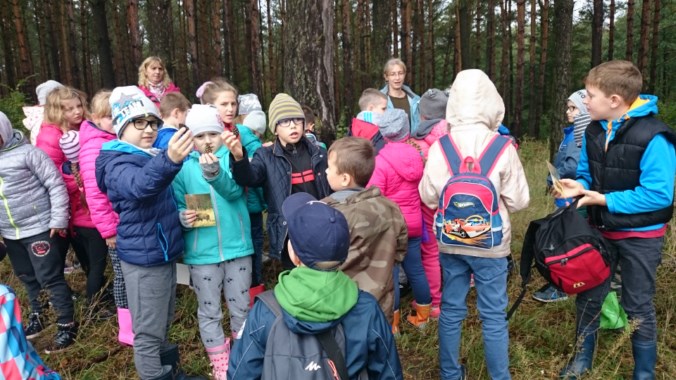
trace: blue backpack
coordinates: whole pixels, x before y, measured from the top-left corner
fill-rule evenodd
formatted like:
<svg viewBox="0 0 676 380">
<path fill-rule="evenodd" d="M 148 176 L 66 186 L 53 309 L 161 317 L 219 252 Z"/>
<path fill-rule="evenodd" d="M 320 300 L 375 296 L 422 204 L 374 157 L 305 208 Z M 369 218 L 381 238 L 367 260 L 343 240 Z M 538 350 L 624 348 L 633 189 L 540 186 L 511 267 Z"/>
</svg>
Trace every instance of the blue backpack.
<svg viewBox="0 0 676 380">
<path fill-rule="evenodd" d="M 438 241 L 442 244 L 448 246 L 460 246 L 484 249 L 489 249 L 500 244 L 502 240 L 502 222 L 499 212 L 499 197 L 489 177 L 497 161 L 506 148 L 510 145 L 510 140 L 502 136 L 496 135 L 489 143 L 476 161 L 472 156 L 461 157 L 460 151 L 448 134 L 439 139 L 451 176 L 441 192 L 438 206 L 435 216 L 435 234 Z"/>
</svg>

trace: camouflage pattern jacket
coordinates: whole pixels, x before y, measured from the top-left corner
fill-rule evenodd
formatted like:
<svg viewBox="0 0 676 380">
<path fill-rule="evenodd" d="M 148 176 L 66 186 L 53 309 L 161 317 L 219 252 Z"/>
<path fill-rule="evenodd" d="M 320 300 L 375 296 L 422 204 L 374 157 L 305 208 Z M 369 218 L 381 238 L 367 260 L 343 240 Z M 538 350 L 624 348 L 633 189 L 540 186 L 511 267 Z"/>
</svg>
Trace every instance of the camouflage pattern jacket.
<svg viewBox="0 0 676 380">
<path fill-rule="evenodd" d="M 393 316 L 394 294 L 392 273 L 394 264 L 403 261 L 407 249 L 408 233 L 406 223 L 398 205 L 383 196 L 377 187 L 371 187 L 367 189 L 354 189 L 339 191 L 322 200 L 342 212 L 346 218 L 350 229 L 351 243 L 347 259 L 340 269 L 357 283 L 360 289 L 370 293 L 375 297 L 391 324 Z"/>
</svg>

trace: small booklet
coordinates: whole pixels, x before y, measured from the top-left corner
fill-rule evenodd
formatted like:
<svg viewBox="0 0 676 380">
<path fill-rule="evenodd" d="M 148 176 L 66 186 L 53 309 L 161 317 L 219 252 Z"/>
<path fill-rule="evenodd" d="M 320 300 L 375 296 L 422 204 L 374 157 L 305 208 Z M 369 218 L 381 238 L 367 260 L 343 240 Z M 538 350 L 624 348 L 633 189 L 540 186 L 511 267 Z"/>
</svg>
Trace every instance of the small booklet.
<svg viewBox="0 0 676 380">
<path fill-rule="evenodd" d="M 197 214 L 197 217 L 192 227 L 208 227 L 216 225 L 215 215 L 211 199 L 210 194 L 185 194 L 186 207 L 190 210 L 195 210 Z"/>
<path fill-rule="evenodd" d="M 560 176 L 559 178 L 558 170 L 549 162 L 547 162 L 547 167 L 552 181 L 553 187 L 553 188 L 561 194 L 563 193 L 563 187 L 560 181 Z"/>
</svg>

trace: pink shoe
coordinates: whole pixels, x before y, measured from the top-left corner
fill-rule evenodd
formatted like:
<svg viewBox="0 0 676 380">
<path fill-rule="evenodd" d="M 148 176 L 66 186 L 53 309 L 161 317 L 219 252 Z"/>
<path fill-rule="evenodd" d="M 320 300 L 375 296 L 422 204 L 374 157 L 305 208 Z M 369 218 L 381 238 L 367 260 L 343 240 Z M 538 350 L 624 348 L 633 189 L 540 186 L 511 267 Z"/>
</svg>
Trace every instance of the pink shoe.
<svg viewBox="0 0 676 380">
<path fill-rule="evenodd" d="M 132 318 L 129 309 L 119 308 L 117 310 L 119 331 L 118 334 L 118 340 L 121 344 L 129 346 L 134 346 L 134 334 L 132 326 Z"/>
<path fill-rule="evenodd" d="M 227 372 L 229 363 L 230 347 L 230 339 L 226 339 L 225 343 L 221 346 L 216 347 L 207 349 L 207 353 L 209 357 L 211 365 L 213 369 L 212 375 L 214 380 L 227 380 Z"/>
</svg>

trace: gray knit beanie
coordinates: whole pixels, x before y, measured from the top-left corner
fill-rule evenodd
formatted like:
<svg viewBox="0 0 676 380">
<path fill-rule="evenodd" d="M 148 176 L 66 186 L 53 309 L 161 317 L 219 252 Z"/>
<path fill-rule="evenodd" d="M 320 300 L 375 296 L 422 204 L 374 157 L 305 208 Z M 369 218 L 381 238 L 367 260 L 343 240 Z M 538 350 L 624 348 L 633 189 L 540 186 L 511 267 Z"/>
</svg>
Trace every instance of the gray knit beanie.
<svg viewBox="0 0 676 380">
<path fill-rule="evenodd" d="M 434 88 L 426 91 L 422 96 L 419 105 L 420 115 L 427 120 L 445 119 L 447 102 L 449 98 L 443 91 Z"/>
<path fill-rule="evenodd" d="M 409 118 L 405 111 L 394 108 L 392 109 L 388 109 L 380 116 L 380 124 L 378 124 L 379 129 L 384 138 L 389 141 L 396 142 L 403 140 L 409 136 L 410 130 Z"/>
<path fill-rule="evenodd" d="M 569 96 L 568 100 L 569 100 L 574 103 L 575 107 L 579 109 L 581 115 L 582 114 L 587 114 L 588 112 L 586 105 L 583 102 L 587 95 L 586 89 L 582 89 L 575 92 Z"/>
</svg>

